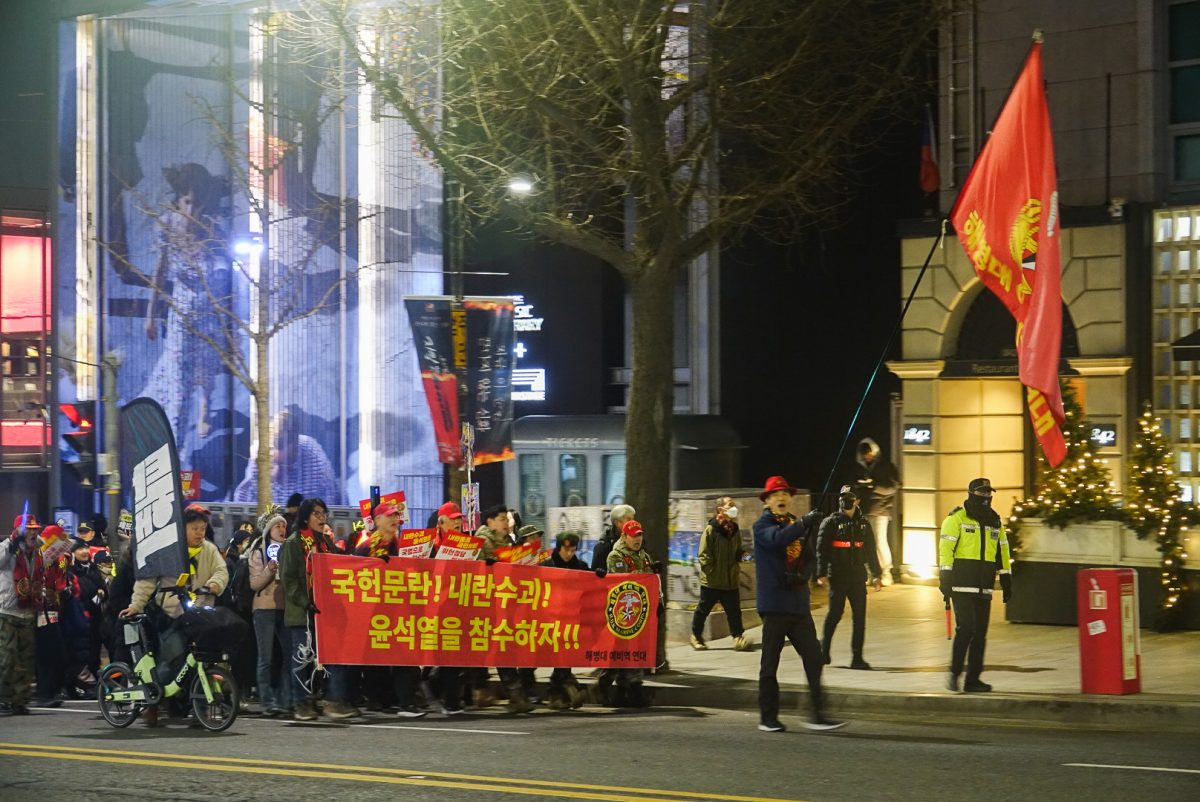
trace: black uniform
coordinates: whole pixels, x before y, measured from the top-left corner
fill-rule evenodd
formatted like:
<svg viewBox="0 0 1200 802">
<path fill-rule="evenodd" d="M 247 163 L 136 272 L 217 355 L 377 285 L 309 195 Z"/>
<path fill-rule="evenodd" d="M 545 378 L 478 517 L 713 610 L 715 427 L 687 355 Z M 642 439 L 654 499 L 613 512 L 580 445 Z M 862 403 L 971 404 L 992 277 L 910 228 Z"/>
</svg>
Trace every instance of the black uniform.
<svg viewBox="0 0 1200 802">
<path fill-rule="evenodd" d="M 881 577 L 881 568 L 877 554 L 874 534 L 866 516 L 859 509 L 852 518 L 840 510 L 825 519 L 820 526 L 818 538 L 818 576 L 829 576 L 829 607 L 824 623 L 822 647 L 826 663 L 828 664 L 832 639 L 848 599 L 852 610 L 852 653 L 854 663 L 861 663 L 865 632 L 867 568 L 873 578 Z"/>
</svg>

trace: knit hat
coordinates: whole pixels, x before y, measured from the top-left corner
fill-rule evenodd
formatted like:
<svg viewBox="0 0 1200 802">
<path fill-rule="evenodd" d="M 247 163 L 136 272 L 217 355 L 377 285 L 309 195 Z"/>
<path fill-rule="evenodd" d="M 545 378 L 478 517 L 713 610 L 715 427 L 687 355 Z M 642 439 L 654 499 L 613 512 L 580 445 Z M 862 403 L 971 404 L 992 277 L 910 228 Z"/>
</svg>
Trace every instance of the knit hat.
<svg viewBox="0 0 1200 802">
<path fill-rule="evenodd" d="M 286 525 L 286 520 L 282 513 L 282 509 L 276 505 L 272 505 L 258 518 L 258 531 L 269 538 L 270 529 L 279 521 L 284 521 Z"/>
</svg>

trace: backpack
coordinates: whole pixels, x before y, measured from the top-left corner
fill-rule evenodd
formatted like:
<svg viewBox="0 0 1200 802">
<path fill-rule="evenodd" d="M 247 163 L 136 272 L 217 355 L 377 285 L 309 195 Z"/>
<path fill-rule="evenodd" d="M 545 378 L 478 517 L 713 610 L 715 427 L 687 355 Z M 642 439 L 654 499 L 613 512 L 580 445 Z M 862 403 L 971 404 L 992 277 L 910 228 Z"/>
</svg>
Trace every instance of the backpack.
<svg viewBox="0 0 1200 802">
<path fill-rule="evenodd" d="M 230 574 L 229 582 L 222 599 L 228 607 L 244 618 L 251 618 L 255 593 L 250 586 L 250 573 L 249 558 L 252 553 L 261 546 L 262 540 L 260 535 L 236 562 Z"/>
</svg>

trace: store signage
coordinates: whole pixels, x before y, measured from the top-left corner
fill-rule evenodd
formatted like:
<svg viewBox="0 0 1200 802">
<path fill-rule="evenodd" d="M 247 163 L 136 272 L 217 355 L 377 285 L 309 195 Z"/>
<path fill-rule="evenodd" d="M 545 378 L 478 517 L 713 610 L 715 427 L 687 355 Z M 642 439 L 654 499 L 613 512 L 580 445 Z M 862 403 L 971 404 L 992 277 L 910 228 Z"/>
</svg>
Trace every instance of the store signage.
<svg viewBox="0 0 1200 802">
<path fill-rule="evenodd" d="M 906 424 L 903 430 L 903 445 L 930 445 L 932 441 L 932 425 L 929 423 L 915 423 L 913 424 Z"/>
<path fill-rule="evenodd" d="M 1114 448 L 1117 444 L 1117 427 L 1113 424 L 1092 424 L 1090 432 L 1090 439 L 1095 446 L 1099 448 Z"/>
<path fill-rule="evenodd" d="M 513 295 L 514 307 L 514 328 L 517 340 L 513 353 L 515 357 L 512 378 L 512 401 L 517 402 L 545 402 L 547 390 L 547 371 L 540 363 L 544 356 L 540 349 L 544 318 L 536 316 L 534 304 L 527 302 L 523 295 Z"/>
</svg>

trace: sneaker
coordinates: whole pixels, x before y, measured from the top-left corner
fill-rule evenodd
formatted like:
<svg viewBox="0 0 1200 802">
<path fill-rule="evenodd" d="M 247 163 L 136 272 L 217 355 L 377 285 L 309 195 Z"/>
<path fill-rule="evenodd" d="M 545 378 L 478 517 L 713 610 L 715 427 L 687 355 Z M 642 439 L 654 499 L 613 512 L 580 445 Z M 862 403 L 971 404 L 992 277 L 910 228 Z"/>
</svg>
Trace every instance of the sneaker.
<svg viewBox="0 0 1200 802">
<path fill-rule="evenodd" d="M 278 716 L 281 712 L 278 708 L 271 706 L 272 707 L 267 707 L 262 710 L 260 715 L 265 718 L 273 718 Z"/>
<path fill-rule="evenodd" d="M 762 721 L 758 726 L 758 730 L 766 732 L 783 732 L 787 730 L 786 726 L 777 720 L 770 720 L 768 721 Z"/>
<path fill-rule="evenodd" d="M 587 695 L 582 687 L 574 685 L 568 685 L 566 689 L 568 703 L 571 709 L 577 709 L 583 706 L 587 699 Z"/>
<path fill-rule="evenodd" d="M 707 650 L 708 646 L 702 638 L 694 634 L 690 637 L 690 644 L 695 651 Z"/>
<path fill-rule="evenodd" d="M 317 713 L 311 701 L 304 701 L 296 705 L 293 718 L 298 721 L 311 721 L 317 719 Z"/>
<path fill-rule="evenodd" d="M 414 705 L 405 705 L 397 708 L 396 715 L 399 717 L 412 719 L 421 718 L 427 715 L 426 711 L 422 710 Z"/>
<path fill-rule="evenodd" d="M 454 716 L 463 715 L 464 711 L 461 706 L 443 706 L 443 713 L 447 716 Z"/>
<path fill-rule="evenodd" d="M 870 664 L 861 658 L 857 658 L 852 661 L 849 667 L 854 670 L 860 670 L 869 671 L 873 669 Z"/>
<path fill-rule="evenodd" d="M 35 699 L 32 703 L 34 707 L 47 708 L 60 708 L 63 703 L 63 699 L 60 695 L 50 699 Z"/>
<path fill-rule="evenodd" d="M 339 701 L 330 701 L 326 703 L 323 711 L 325 716 L 334 720 L 342 720 L 361 716 L 361 712 L 353 706 L 347 703 Z"/>
<path fill-rule="evenodd" d="M 960 692 L 959 681 L 959 674 L 950 672 L 947 677 L 946 687 L 953 692 Z"/>
<path fill-rule="evenodd" d="M 733 647 L 735 651 L 749 651 L 751 647 L 751 644 L 748 639 L 743 636 L 735 636 Z"/>
<path fill-rule="evenodd" d="M 805 728 L 814 731 L 830 731 L 842 728 L 847 725 L 847 722 L 827 718 L 823 716 L 819 716 L 809 721 L 804 724 Z"/>
<path fill-rule="evenodd" d="M 517 713 L 526 713 L 530 712 L 534 709 L 534 705 L 528 700 L 523 691 L 519 689 L 511 690 L 509 694 L 508 708 L 510 712 Z"/>
<path fill-rule="evenodd" d="M 964 684 L 963 691 L 967 693 L 986 693 L 992 691 L 992 685 L 978 680 L 969 680 Z"/>
<path fill-rule="evenodd" d="M 473 703 L 476 708 L 485 708 L 495 704 L 496 698 L 495 694 L 490 687 L 474 688 L 473 695 Z"/>
</svg>

